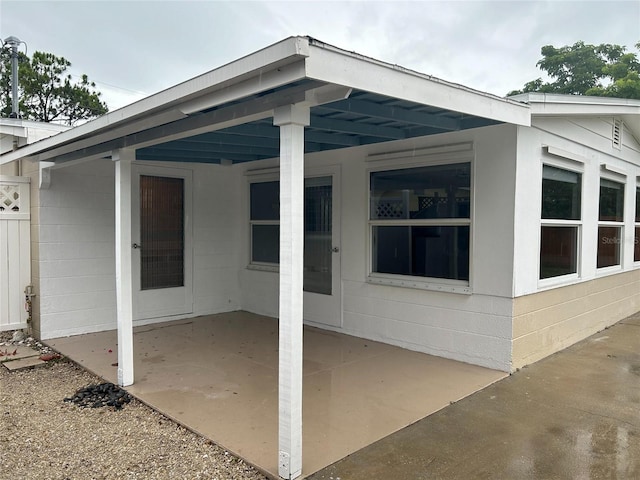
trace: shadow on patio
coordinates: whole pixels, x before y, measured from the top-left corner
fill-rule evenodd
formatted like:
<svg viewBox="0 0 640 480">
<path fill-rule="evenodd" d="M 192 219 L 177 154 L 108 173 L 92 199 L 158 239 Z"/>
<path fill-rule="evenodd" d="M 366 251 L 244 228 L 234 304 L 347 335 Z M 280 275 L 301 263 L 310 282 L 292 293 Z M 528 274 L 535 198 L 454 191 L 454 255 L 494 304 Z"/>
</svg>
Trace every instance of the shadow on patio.
<svg viewBox="0 0 640 480">
<path fill-rule="evenodd" d="M 134 328 L 135 382 L 127 390 L 159 411 L 216 442 L 277 478 L 278 440 L 278 324 L 276 319 L 243 312 L 233 312 Z M 303 475 L 308 475 L 448 405 L 504 377 L 506 373 L 427 355 L 372 341 L 305 326 L 304 334 L 303 425 Z M 91 371 L 114 383 L 117 379 L 117 334 L 116 330 L 51 340 L 47 343 Z"/>
</svg>

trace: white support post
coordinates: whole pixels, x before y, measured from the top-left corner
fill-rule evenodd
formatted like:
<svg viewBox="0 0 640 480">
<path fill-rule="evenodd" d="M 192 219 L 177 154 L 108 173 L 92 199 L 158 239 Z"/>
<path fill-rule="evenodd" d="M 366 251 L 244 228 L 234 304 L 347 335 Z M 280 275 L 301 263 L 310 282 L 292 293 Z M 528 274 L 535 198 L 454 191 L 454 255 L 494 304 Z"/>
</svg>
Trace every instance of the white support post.
<svg viewBox="0 0 640 480">
<path fill-rule="evenodd" d="M 118 385 L 123 386 L 133 385 L 134 379 L 133 344 L 133 304 L 132 281 L 132 250 L 131 215 L 132 173 L 131 164 L 135 157 L 135 150 L 117 150 L 112 153 L 112 158 L 115 163 L 115 229 L 116 235 L 115 242 L 117 317 L 118 356 Z"/>
<path fill-rule="evenodd" d="M 305 105 L 288 105 L 274 110 L 274 125 L 280 126 L 280 256 L 279 279 L 279 460 L 278 467 L 280 477 L 288 480 L 296 478 L 302 474 L 302 385 L 303 305 L 304 185 L 304 127 L 309 124 L 309 107 Z"/>
</svg>

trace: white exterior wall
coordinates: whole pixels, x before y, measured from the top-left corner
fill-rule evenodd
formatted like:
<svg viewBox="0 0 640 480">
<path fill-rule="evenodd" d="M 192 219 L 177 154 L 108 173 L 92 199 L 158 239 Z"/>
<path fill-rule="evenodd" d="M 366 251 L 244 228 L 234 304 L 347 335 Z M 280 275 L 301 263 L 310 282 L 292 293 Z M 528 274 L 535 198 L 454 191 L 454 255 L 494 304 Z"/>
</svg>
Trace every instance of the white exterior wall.
<svg viewBox="0 0 640 480">
<path fill-rule="evenodd" d="M 34 263 L 39 284 L 36 291 L 38 295 L 39 335 L 44 339 L 116 328 L 115 269 L 114 245 L 115 229 L 114 164 L 109 160 L 99 160 L 53 170 L 50 189 L 39 190 L 39 203 L 32 227 L 32 238 L 38 258 Z M 193 215 L 194 221 L 193 312 L 190 316 L 235 310 L 239 308 L 237 257 L 238 216 L 236 210 L 239 193 L 235 185 L 237 178 L 228 168 L 210 165 L 188 166 L 194 170 Z"/>
<path fill-rule="evenodd" d="M 514 285 L 514 297 L 530 294 L 549 288 L 590 280 L 608 274 L 620 273 L 640 266 L 633 262 L 633 219 L 635 212 L 635 191 L 640 171 L 640 146 L 627 129 L 623 135 L 624 146 L 620 151 L 612 146 L 612 117 L 575 119 L 555 118 L 535 118 L 532 127 L 518 127 L 518 155 L 517 176 L 516 223 Z M 555 285 L 539 281 L 540 221 L 541 211 L 542 168 L 543 163 L 553 164 L 562 167 L 582 171 L 582 235 L 579 253 L 579 266 L 580 278 L 572 282 L 560 281 Z M 598 271 L 596 265 L 599 188 L 602 171 L 601 164 L 607 164 L 618 171 L 625 173 L 626 177 L 610 173 L 609 177 L 625 184 L 625 237 L 622 267 Z M 563 151 L 566 156 L 550 155 L 545 151 L 544 146 L 550 146 Z"/>
<path fill-rule="evenodd" d="M 229 167 L 203 164 L 194 166 L 193 184 L 194 188 L 193 216 L 194 220 L 194 263 L 193 267 L 194 277 L 193 285 L 194 315 L 202 315 L 237 310 L 241 307 L 238 267 L 242 241 L 241 233 L 242 219 L 241 210 L 243 180 Z"/>
<path fill-rule="evenodd" d="M 308 168 L 330 164 L 339 166 L 341 174 L 341 233 L 341 254 L 343 318 L 342 332 L 388 343 L 419 351 L 504 370 L 510 370 L 511 344 L 513 228 L 516 142 L 516 127 L 503 125 L 423 138 L 309 155 L 305 159 Z M 368 169 L 374 166 L 365 160 L 369 154 L 453 144 L 472 141 L 475 151 L 473 194 L 471 284 L 473 294 L 449 293 L 368 283 Z M 244 177 L 243 230 L 241 273 L 242 309 L 277 317 L 277 273 L 249 270 L 248 193 L 248 179 Z M 242 170 L 262 168 L 277 165 L 271 161 L 237 167 Z"/>
<path fill-rule="evenodd" d="M 115 290 L 114 223 L 114 169 L 111 161 L 102 160 L 53 171 L 50 189 L 40 189 L 37 218 L 32 221 L 32 242 L 38 243 L 39 284 L 35 287 L 39 306 L 39 331 L 43 339 L 115 328 L 116 322 Z M 36 180 L 33 188 L 39 188 Z"/>
<path fill-rule="evenodd" d="M 614 148 L 612 142 L 612 118 L 536 118 L 531 128 L 518 127 L 518 148 L 516 218 L 514 286 L 513 367 L 517 368 L 536 361 L 577 342 L 635 312 L 640 308 L 640 262 L 633 262 L 635 204 L 636 188 L 640 181 L 640 146 L 627 129 L 623 133 L 623 144 L 621 149 Z M 546 163 L 582 172 L 582 223 L 578 254 L 578 277 L 569 279 L 560 277 L 539 282 L 540 222 L 541 210 L 542 166 Z M 625 184 L 624 237 L 621 266 L 597 269 L 599 191 L 600 179 L 603 175 Z M 543 146 L 555 147 L 557 154 L 549 154 Z M 603 164 L 625 175 L 601 169 Z"/>
</svg>

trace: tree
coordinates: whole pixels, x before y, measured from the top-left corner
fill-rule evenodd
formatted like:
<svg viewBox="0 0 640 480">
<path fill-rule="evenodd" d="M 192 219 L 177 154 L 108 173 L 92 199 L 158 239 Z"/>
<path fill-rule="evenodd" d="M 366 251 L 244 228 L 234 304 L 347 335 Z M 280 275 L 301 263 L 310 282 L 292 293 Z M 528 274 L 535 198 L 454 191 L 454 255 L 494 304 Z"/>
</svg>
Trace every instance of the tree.
<svg viewBox="0 0 640 480">
<path fill-rule="evenodd" d="M 640 62 L 636 53 L 627 53 L 624 46 L 610 44 L 590 45 L 580 41 L 573 45 L 557 48 L 550 45 L 543 46 L 541 50 L 542 58 L 537 62 L 537 66 L 551 78 L 551 82 L 545 82 L 540 78 L 527 82 L 522 89 L 509 92 L 508 96 L 529 92 L 534 92 L 600 96 L 625 98 L 640 99 Z M 640 50 L 640 42 L 635 45 L 636 49 Z"/>
<path fill-rule="evenodd" d="M 87 75 L 82 75 L 79 81 L 72 81 L 72 76 L 66 72 L 71 65 L 68 60 L 50 53 L 35 51 L 31 59 L 19 52 L 19 113 L 23 119 L 64 124 L 72 126 L 83 120 L 88 120 L 108 112 L 108 107 L 100 98 L 101 94 L 96 88 L 95 83 L 89 81 Z M 7 48 L 2 48 L 0 63 L 0 114 L 4 117 L 8 117 L 12 110 L 11 93 L 11 72 L 10 53 Z"/>
</svg>

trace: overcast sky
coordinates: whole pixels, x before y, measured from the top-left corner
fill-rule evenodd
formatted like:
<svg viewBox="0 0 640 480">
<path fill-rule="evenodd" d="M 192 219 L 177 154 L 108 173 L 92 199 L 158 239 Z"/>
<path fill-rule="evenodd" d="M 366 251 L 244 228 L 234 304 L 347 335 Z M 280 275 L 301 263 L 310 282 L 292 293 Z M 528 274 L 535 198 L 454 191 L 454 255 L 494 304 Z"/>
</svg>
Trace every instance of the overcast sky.
<svg viewBox="0 0 640 480">
<path fill-rule="evenodd" d="M 72 62 L 72 75 L 86 74 L 96 82 L 111 111 L 293 35 L 309 35 L 333 45 L 500 96 L 542 75 L 536 66 L 542 45 L 564 46 L 582 40 L 589 44 L 610 43 L 624 45 L 636 52 L 634 44 L 640 41 L 640 0 L 606 1 L 454 1 L 288 1 L 142 1 L 58 1 L 0 0 L 0 39 L 15 36 L 27 43 L 29 56 L 36 50 L 51 52 Z"/>
</svg>

